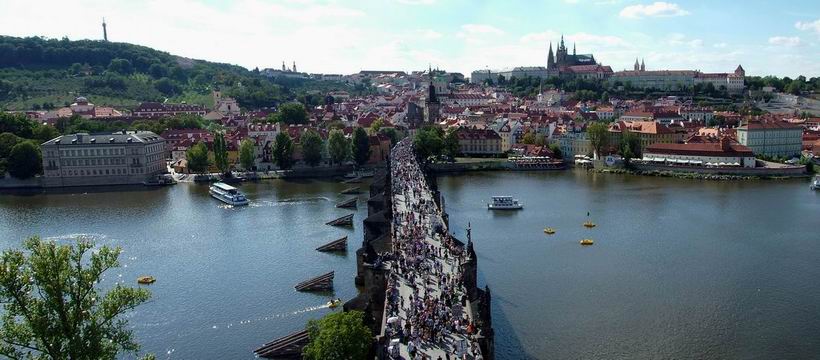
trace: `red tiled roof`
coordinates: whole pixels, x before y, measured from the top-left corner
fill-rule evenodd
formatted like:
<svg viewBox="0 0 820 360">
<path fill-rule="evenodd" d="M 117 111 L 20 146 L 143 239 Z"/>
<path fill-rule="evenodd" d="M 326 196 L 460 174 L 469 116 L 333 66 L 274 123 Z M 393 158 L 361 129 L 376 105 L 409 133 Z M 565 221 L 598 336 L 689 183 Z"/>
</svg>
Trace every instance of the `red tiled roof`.
<svg viewBox="0 0 820 360">
<path fill-rule="evenodd" d="M 647 146 L 643 153 L 658 154 L 680 155 L 701 156 L 736 156 L 749 157 L 754 156 L 752 151 L 749 147 L 735 143 L 728 143 L 729 149 L 725 151 L 722 147 L 720 142 L 708 142 L 706 143 L 689 143 L 685 144 L 671 143 L 658 143 Z"/>
</svg>

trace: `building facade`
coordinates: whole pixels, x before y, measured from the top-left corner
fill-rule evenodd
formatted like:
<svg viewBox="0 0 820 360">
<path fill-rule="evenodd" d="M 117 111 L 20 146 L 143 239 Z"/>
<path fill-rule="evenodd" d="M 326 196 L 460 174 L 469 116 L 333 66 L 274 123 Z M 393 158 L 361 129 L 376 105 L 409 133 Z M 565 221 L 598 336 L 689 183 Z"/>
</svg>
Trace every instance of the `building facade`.
<svg viewBox="0 0 820 360">
<path fill-rule="evenodd" d="M 644 150 L 643 159 L 647 161 L 661 162 L 675 164 L 683 163 L 698 166 L 735 166 L 749 168 L 755 168 L 756 162 L 753 151 L 748 147 L 740 144 L 734 143 L 727 137 L 722 137 L 719 142 L 676 144 L 678 143 L 666 144 L 654 144 L 650 145 Z"/>
<path fill-rule="evenodd" d="M 802 149 L 802 136 L 803 130 L 801 125 L 786 122 L 776 121 L 751 120 L 737 128 L 737 139 L 740 144 L 747 146 L 757 155 L 788 157 L 799 155 Z"/>
<path fill-rule="evenodd" d="M 44 187 L 112 185 L 141 184 L 155 176 L 166 172 L 166 141 L 151 131 L 102 133 L 91 134 L 81 133 L 60 136 L 41 144 L 44 173 Z"/>
<path fill-rule="evenodd" d="M 464 155 L 468 156 L 479 155 L 477 156 L 497 155 L 503 153 L 501 145 L 501 137 L 495 131 L 488 129 L 460 128 L 457 133 L 459 144 L 459 152 Z"/>
</svg>

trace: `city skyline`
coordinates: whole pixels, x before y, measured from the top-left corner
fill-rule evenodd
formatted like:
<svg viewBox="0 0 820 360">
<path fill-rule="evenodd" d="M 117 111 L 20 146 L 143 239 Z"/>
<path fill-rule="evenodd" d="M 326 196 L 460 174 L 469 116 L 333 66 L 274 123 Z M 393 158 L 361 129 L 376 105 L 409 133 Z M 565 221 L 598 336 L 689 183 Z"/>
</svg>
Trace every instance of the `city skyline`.
<svg viewBox="0 0 820 360">
<path fill-rule="evenodd" d="M 103 2 L 81 0 L 70 2 L 3 2 L 4 12 L 0 16 L 0 35 L 103 39 L 102 18 L 106 19 L 109 40 L 143 45 L 186 57 L 235 64 L 250 68 L 280 68 L 283 61 L 306 72 L 350 74 L 363 70 L 420 70 L 431 66 L 467 74 L 474 70 L 508 68 L 516 66 L 545 66 L 549 41 L 555 45 L 563 34 L 569 48 L 576 44 L 578 53 L 594 53 L 596 60 L 616 71 L 630 69 L 636 58 L 645 59 L 647 69 L 694 69 L 709 72 L 729 72 L 741 63 L 749 75 L 818 76 L 820 70 L 820 6 L 803 0 L 785 4 L 750 1 L 741 8 L 730 2 L 701 3 L 686 1 L 563 0 L 531 4 L 521 1 L 475 4 L 466 1 L 420 0 L 365 1 L 361 2 L 296 0 L 278 1 L 243 0 L 234 2 L 181 0 L 132 3 L 119 1 Z M 66 28 L 65 18 L 75 19 Z"/>
</svg>

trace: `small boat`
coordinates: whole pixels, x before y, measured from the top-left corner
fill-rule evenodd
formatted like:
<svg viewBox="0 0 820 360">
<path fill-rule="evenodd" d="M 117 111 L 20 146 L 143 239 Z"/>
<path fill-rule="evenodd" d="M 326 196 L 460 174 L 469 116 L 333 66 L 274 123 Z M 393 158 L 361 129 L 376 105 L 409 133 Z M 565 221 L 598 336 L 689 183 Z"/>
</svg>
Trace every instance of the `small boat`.
<svg viewBox="0 0 820 360">
<path fill-rule="evenodd" d="M 810 189 L 813 190 L 820 190 L 820 175 L 816 175 L 810 184 Z"/>
<path fill-rule="evenodd" d="M 237 206 L 248 205 L 249 202 L 245 196 L 236 188 L 222 182 L 217 182 L 212 185 L 209 190 L 210 195 L 215 198 L 221 201 L 230 205 Z"/>
<path fill-rule="evenodd" d="M 593 243 L 595 242 L 591 239 L 584 239 L 580 241 L 580 244 L 586 246 L 595 244 Z"/>
<path fill-rule="evenodd" d="M 549 227 L 548 227 L 543 230 L 545 234 L 551 235 L 555 233 L 556 232 L 553 228 Z"/>
<path fill-rule="evenodd" d="M 520 201 L 510 196 L 492 196 L 492 203 L 488 204 L 488 210 L 517 210 L 523 208 L 523 204 L 518 202 Z"/>
<path fill-rule="evenodd" d="M 337 298 L 332 300 L 327 303 L 327 307 L 332 309 L 338 307 L 342 303 L 341 299 Z"/>
<path fill-rule="evenodd" d="M 584 222 L 583 226 L 589 228 L 593 228 L 597 225 L 591 221 L 587 220 L 589 221 Z"/>
<path fill-rule="evenodd" d="M 157 280 L 152 276 L 141 276 L 137 278 L 137 282 L 140 284 L 142 284 L 149 285 L 147 284 L 152 284 Z"/>
</svg>

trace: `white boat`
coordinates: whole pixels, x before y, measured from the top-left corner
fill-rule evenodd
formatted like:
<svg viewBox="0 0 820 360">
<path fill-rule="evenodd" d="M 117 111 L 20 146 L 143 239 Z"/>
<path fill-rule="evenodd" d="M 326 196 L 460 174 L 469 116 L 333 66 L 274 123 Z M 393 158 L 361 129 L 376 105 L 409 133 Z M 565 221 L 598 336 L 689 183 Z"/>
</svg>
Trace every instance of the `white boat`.
<svg viewBox="0 0 820 360">
<path fill-rule="evenodd" d="M 816 175 L 810 184 L 810 189 L 815 190 L 820 190 L 820 175 Z"/>
<path fill-rule="evenodd" d="M 249 203 L 245 195 L 241 193 L 238 189 L 234 187 L 221 182 L 217 182 L 212 185 L 209 190 L 210 195 L 215 198 L 221 201 L 230 205 L 237 206 L 246 205 Z"/>
<path fill-rule="evenodd" d="M 492 203 L 488 204 L 488 209 L 493 210 L 517 210 L 523 208 L 523 204 L 519 203 L 518 199 L 515 199 L 510 196 L 492 196 Z"/>
</svg>

